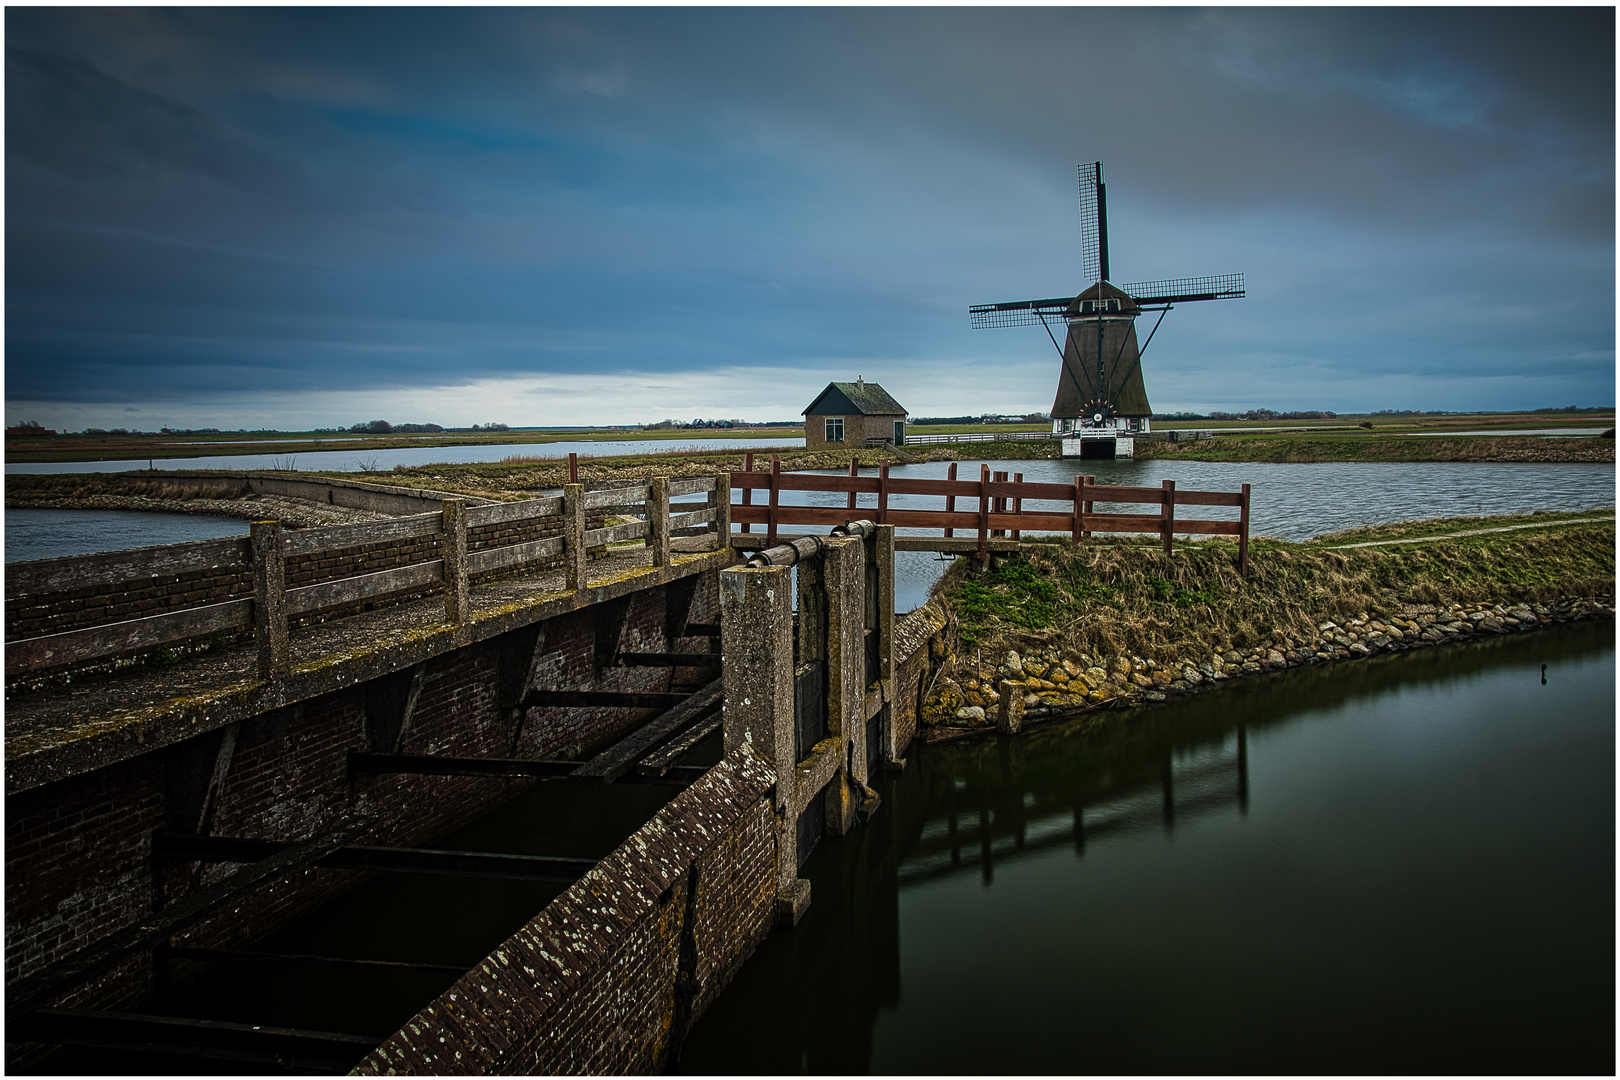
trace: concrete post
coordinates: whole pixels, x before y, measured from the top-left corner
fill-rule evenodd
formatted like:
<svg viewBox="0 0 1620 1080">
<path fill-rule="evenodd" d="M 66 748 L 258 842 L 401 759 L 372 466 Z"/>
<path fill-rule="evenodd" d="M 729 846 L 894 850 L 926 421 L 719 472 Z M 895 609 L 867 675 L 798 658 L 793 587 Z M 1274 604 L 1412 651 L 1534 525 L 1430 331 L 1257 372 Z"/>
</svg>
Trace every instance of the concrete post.
<svg viewBox="0 0 1620 1080">
<path fill-rule="evenodd" d="M 566 581 L 566 588 L 571 592 L 580 592 L 588 586 L 587 574 L 588 556 L 585 541 L 585 523 L 584 488 L 582 484 L 564 484 L 564 508 L 563 539 Z"/>
<path fill-rule="evenodd" d="M 290 647 L 285 597 L 285 576 L 283 548 L 280 521 L 251 522 L 250 535 L 255 592 L 254 619 L 257 648 L 257 670 L 261 678 L 272 680 L 285 678 L 290 672 Z"/>
<path fill-rule="evenodd" d="M 786 567 L 734 567 L 720 571 L 722 639 L 725 643 L 723 727 L 725 752 L 729 753 L 746 744 L 772 765 L 777 777 L 774 799 L 777 845 L 777 922 L 788 925 L 795 924 L 809 903 L 809 882 L 798 878 L 797 819 L 793 805 L 797 766 L 794 724 L 794 686 L 792 570 Z"/>
<path fill-rule="evenodd" d="M 645 505 L 645 518 L 647 525 L 645 542 L 653 568 L 668 566 L 670 561 L 670 479 L 666 477 L 655 477 L 650 480 Z"/>
<path fill-rule="evenodd" d="M 850 781 L 867 782 L 864 714 L 866 679 L 865 629 L 867 619 L 865 545 L 860 539 L 826 539 L 823 560 L 823 579 L 827 607 L 826 632 L 828 671 L 827 700 L 829 735 L 840 738 L 841 750 L 839 773 L 826 787 L 826 828 L 829 835 L 844 836 L 853 825 L 859 804 Z"/>
<path fill-rule="evenodd" d="M 1024 698 L 1026 689 L 1024 684 L 1010 680 L 1001 680 L 998 685 L 999 702 L 996 725 L 999 733 L 1006 734 L 1018 734 L 1022 727 L 1025 707 Z"/>
<path fill-rule="evenodd" d="M 446 621 L 456 625 L 463 625 L 470 621 L 470 593 L 468 575 L 467 504 L 460 500 L 442 500 L 443 534 L 441 548 L 444 565 L 443 576 L 445 591 Z"/>
</svg>

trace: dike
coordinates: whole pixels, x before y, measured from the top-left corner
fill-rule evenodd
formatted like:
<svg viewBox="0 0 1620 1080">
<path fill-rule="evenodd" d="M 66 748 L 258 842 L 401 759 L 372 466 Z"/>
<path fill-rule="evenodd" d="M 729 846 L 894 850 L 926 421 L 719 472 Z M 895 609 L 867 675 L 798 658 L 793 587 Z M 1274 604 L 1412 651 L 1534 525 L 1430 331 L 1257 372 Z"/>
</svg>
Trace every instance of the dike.
<svg viewBox="0 0 1620 1080">
<path fill-rule="evenodd" d="M 1187 545 L 1172 556 L 1138 544 L 1035 544 L 975 575 L 961 559 L 935 590 L 948 627 L 934 647 L 937 669 L 921 708 L 918 740 L 927 743 L 995 732 L 1015 733 L 1025 725 L 1091 714 L 1097 724 L 1117 722 L 1120 710 L 1271 672 L 1527 631 L 1571 621 L 1614 617 L 1614 522 L 1577 520 L 1539 522 L 1532 518 L 1483 519 L 1504 531 L 1481 531 L 1479 518 L 1363 530 L 1298 545 L 1266 540 L 1251 548 L 1251 578 L 1238 577 L 1225 543 Z M 1349 547 L 1347 542 L 1377 535 L 1376 546 Z"/>
</svg>

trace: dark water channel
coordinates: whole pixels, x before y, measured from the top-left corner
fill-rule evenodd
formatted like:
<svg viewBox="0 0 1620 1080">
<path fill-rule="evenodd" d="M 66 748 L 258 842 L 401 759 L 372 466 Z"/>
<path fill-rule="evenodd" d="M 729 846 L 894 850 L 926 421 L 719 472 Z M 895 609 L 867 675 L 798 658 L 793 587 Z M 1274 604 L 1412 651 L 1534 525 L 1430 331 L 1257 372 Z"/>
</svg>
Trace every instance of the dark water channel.
<svg viewBox="0 0 1620 1080">
<path fill-rule="evenodd" d="M 1106 734 L 1088 735 L 1075 723 L 998 738 L 914 748 L 907 770 L 881 787 L 885 805 L 868 828 L 818 847 L 805 867 L 814 895 L 803 923 L 769 938 L 693 1030 L 678 1069 L 691 1073 L 1613 1073 L 1615 1029 L 1614 624 L 1601 621 L 1509 638 L 1273 675 L 1142 710 Z"/>
</svg>

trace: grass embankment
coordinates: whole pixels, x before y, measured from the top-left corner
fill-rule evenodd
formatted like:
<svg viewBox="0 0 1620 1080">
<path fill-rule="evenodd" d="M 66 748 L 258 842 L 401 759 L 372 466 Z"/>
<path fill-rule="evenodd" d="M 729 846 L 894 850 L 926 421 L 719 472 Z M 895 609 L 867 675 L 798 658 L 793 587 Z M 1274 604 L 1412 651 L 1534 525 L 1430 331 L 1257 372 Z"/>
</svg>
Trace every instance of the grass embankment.
<svg viewBox="0 0 1620 1080">
<path fill-rule="evenodd" d="M 1308 463 L 1341 461 L 1380 462 L 1614 462 L 1614 438 L 1549 438 L 1498 436 L 1395 436 L 1372 433 L 1338 434 L 1280 432 L 1254 435 L 1227 435 L 1189 442 L 1137 440 L 1137 458 L 1231 462 Z"/>
<path fill-rule="evenodd" d="M 1615 573 L 1613 520 L 1575 524 L 1570 514 L 1420 522 L 1355 530 L 1303 543 L 1252 541 L 1248 579 L 1238 576 L 1234 544 L 1214 541 L 1181 545 L 1168 557 L 1152 541 L 1039 545 L 976 575 L 959 559 L 937 590 L 952 624 L 951 655 L 924 711 L 924 724 L 984 727 L 993 721 L 1001 679 L 1018 681 L 1032 717 L 1128 704 L 1259 671 L 1425 645 L 1480 632 L 1501 632 L 1528 623 L 1580 617 L 1613 608 Z M 1346 549 L 1337 544 L 1431 536 L 1422 543 Z M 1436 534 L 1523 524 L 1536 528 L 1455 538 Z"/>
</svg>

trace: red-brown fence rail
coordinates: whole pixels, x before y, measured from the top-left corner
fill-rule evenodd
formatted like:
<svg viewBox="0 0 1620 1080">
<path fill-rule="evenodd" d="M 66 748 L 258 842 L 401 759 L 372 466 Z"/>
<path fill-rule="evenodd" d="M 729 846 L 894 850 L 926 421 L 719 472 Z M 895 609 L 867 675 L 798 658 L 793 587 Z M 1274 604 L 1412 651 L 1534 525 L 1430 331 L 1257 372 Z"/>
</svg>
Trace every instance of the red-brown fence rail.
<svg viewBox="0 0 1620 1080">
<path fill-rule="evenodd" d="M 978 480 L 957 480 L 954 462 L 946 480 L 891 476 L 887 463 L 880 465 L 876 476 L 858 476 L 852 463 L 849 476 L 783 472 L 775 454 L 769 471 L 743 471 L 730 473 L 731 488 L 742 494 L 731 510 L 732 521 L 748 534 L 756 524 L 765 526 L 764 547 L 775 545 L 779 527 L 791 525 L 832 526 L 849 520 L 859 494 L 876 495 L 876 507 L 862 507 L 860 516 L 895 527 L 940 530 L 944 540 L 959 530 L 977 535 L 977 556 L 985 557 L 993 537 L 1009 536 L 1016 541 L 1024 531 L 1069 533 L 1076 540 L 1095 532 L 1158 534 L 1169 554 L 1175 534 L 1230 536 L 1238 538 L 1240 572 L 1247 573 L 1250 485 L 1244 484 L 1238 493 L 1178 490 L 1174 481 L 1166 480 L 1158 488 L 1099 485 L 1093 476 L 1076 476 L 1072 484 L 1028 482 L 982 465 Z M 779 498 L 784 491 L 847 493 L 846 507 L 786 504 Z M 1237 520 L 1178 516 L 1178 508 L 1238 507 Z M 893 496 L 937 496 L 943 500 L 939 510 L 889 506 Z M 1146 504 L 1154 509 L 1140 513 L 1096 512 L 1095 504 Z M 1035 500 L 1068 504 L 1066 509 L 1028 509 L 1023 503 Z M 962 544 L 945 542 L 940 549 L 956 550 Z M 754 501 L 755 491 L 763 494 L 761 502 Z"/>
</svg>

